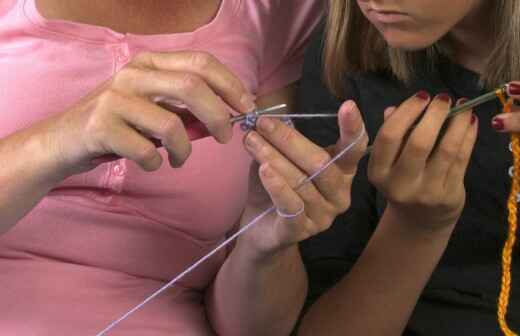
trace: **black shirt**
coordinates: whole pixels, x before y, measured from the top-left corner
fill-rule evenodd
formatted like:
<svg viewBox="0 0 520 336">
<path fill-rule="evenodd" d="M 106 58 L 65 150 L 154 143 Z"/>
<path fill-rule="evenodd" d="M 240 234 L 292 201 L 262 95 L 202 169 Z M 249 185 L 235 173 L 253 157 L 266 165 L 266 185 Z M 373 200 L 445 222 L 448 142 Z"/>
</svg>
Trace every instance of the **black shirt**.
<svg viewBox="0 0 520 336">
<path fill-rule="evenodd" d="M 492 101 L 475 109 L 480 121 L 479 135 L 466 177 L 465 184 L 467 192 L 466 206 L 443 256 L 420 299 L 405 334 L 414 335 L 499 335 L 496 319 L 496 305 L 501 279 L 501 251 L 508 230 L 506 205 L 511 183 L 509 172 L 512 162 L 509 135 L 496 133 L 490 126 L 492 117 L 502 111 L 499 101 Z M 352 205 L 346 213 L 338 217 L 329 230 L 301 244 L 301 249 L 310 277 L 309 304 L 347 273 L 361 253 L 376 226 L 385 207 L 385 200 L 368 181 L 366 173 L 367 158 L 360 163 L 360 168 L 352 186 Z M 475 97 L 485 92 L 478 84 L 478 75 L 446 60 L 442 60 L 435 71 L 419 68 L 417 78 L 407 87 L 387 73 L 370 73 L 345 77 L 348 90 L 347 97 L 355 100 L 363 114 L 369 136 L 372 141 L 383 121 L 383 112 L 386 107 L 399 104 L 419 90 L 426 90 L 433 95 L 446 91 L 455 99 L 462 97 Z M 314 113 L 324 110 L 337 110 L 341 102 L 329 93 L 322 80 L 321 50 L 322 42 L 318 37 L 308 51 L 300 93 L 299 104 L 301 110 L 307 113 Z M 308 137 L 320 145 L 330 145 L 338 139 L 337 121 L 333 119 L 308 119 L 297 122 L 297 127 Z M 518 246 L 514 253 L 512 298 L 508 314 L 511 327 L 520 330 L 520 254 Z"/>
</svg>

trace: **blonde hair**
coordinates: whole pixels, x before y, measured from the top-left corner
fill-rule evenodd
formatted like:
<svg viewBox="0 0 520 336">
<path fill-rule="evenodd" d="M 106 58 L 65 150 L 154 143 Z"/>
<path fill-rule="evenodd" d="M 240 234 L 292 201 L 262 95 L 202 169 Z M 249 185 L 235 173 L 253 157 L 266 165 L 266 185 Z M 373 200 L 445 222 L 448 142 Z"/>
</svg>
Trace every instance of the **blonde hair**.
<svg viewBox="0 0 520 336">
<path fill-rule="evenodd" d="M 440 55 L 446 53 L 442 40 L 424 50 L 416 51 L 408 51 L 390 48 L 376 29 L 363 15 L 355 0 L 329 0 L 328 15 L 324 43 L 323 61 L 324 67 L 324 79 L 331 92 L 340 97 L 344 92 L 344 78 L 347 73 L 378 71 L 389 71 L 405 83 L 409 82 L 415 71 L 414 67 L 419 60 L 434 66 Z M 494 46 L 490 53 L 485 70 L 481 76 L 481 85 L 488 88 L 492 88 L 515 79 L 520 79 L 520 0 L 492 0 L 492 18 L 494 41 Z"/>
</svg>

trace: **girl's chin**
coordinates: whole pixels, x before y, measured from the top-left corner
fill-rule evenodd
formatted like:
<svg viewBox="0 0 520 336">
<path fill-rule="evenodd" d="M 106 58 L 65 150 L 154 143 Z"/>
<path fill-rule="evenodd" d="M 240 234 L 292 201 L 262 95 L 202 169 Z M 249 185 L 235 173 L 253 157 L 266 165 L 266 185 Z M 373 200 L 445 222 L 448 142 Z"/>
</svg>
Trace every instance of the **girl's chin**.
<svg viewBox="0 0 520 336">
<path fill-rule="evenodd" d="M 418 36 L 414 34 L 400 32 L 388 31 L 380 31 L 383 37 L 389 46 L 395 49 L 400 49 L 408 51 L 413 51 L 425 49 L 431 46 L 437 42 L 437 39 L 433 38 L 429 38 L 422 36 Z"/>
</svg>

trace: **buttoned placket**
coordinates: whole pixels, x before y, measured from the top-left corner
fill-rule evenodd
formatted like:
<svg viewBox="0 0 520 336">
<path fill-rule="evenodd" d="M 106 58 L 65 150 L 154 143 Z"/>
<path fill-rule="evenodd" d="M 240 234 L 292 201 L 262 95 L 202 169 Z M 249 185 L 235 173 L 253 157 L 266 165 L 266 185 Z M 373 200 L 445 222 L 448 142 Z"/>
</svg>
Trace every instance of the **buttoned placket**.
<svg viewBox="0 0 520 336">
<path fill-rule="evenodd" d="M 121 160 L 114 161 L 110 163 L 107 172 L 107 183 L 106 187 L 118 193 L 122 192 L 123 183 L 126 176 L 127 170 L 127 164 L 126 159 L 119 159 Z M 125 38 L 118 43 L 112 46 L 114 67 L 114 75 L 118 72 L 130 61 L 131 55 L 129 46 Z"/>
</svg>

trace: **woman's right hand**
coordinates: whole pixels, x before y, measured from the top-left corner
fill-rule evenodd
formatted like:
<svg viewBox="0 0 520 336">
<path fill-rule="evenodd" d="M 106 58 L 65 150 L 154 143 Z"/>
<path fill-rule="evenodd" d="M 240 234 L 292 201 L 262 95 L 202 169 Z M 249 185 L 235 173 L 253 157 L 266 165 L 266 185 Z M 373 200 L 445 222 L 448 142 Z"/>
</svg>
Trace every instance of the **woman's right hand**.
<svg viewBox="0 0 520 336">
<path fill-rule="evenodd" d="M 451 119 L 444 135 L 439 135 L 451 106 L 451 98 L 443 93 L 432 100 L 427 92 L 419 92 L 397 108 L 391 107 L 385 111 L 385 121 L 374 142 L 373 150 L 369 163 L 369 179 L 383 194 L 388 202 L 387 211 L 390 211 L 399 218 L 400 223 L 412 225 L 414 230 L 421 229 L 432 231 L 453 227 L 461 214 L 465 201 L 464 177 L 477 136 L 478 124 L 477 119 L 470 110 Z"/>
<path fill-rule="evenodd" d="M 243 113 L 251 111 L 255 107 L 252 96 L 246 90 L 239 79 L 215 58 L 208 54 L 200 52 L 182 52 L 168 53 L 144 53 L 137 56 L 111 79 L 99 87 L 69 110 L 47 120 L 37 128 L 47 143 L 50 153 L 57 162 L 57 173 L 64 177 L 89 170 L 95 167 L 99 157 L 114 155 L 134 161 L 146 171 L 153 171 L 160 167 L 162 159 L 156 147 L 150 138 L 155 138 L 161 141 L 168 153 L 171 166 L 176 167 L 181 166 L 191 153 L 191 146 L 189 138 L 180 116 L 160 106 L 153 101 L 155 97 L 163 97 L 183 103 L 219 143 L 227 143 L 232 135 L 232 127 L 229 121 L 231 109 Z"/>
</svg>

